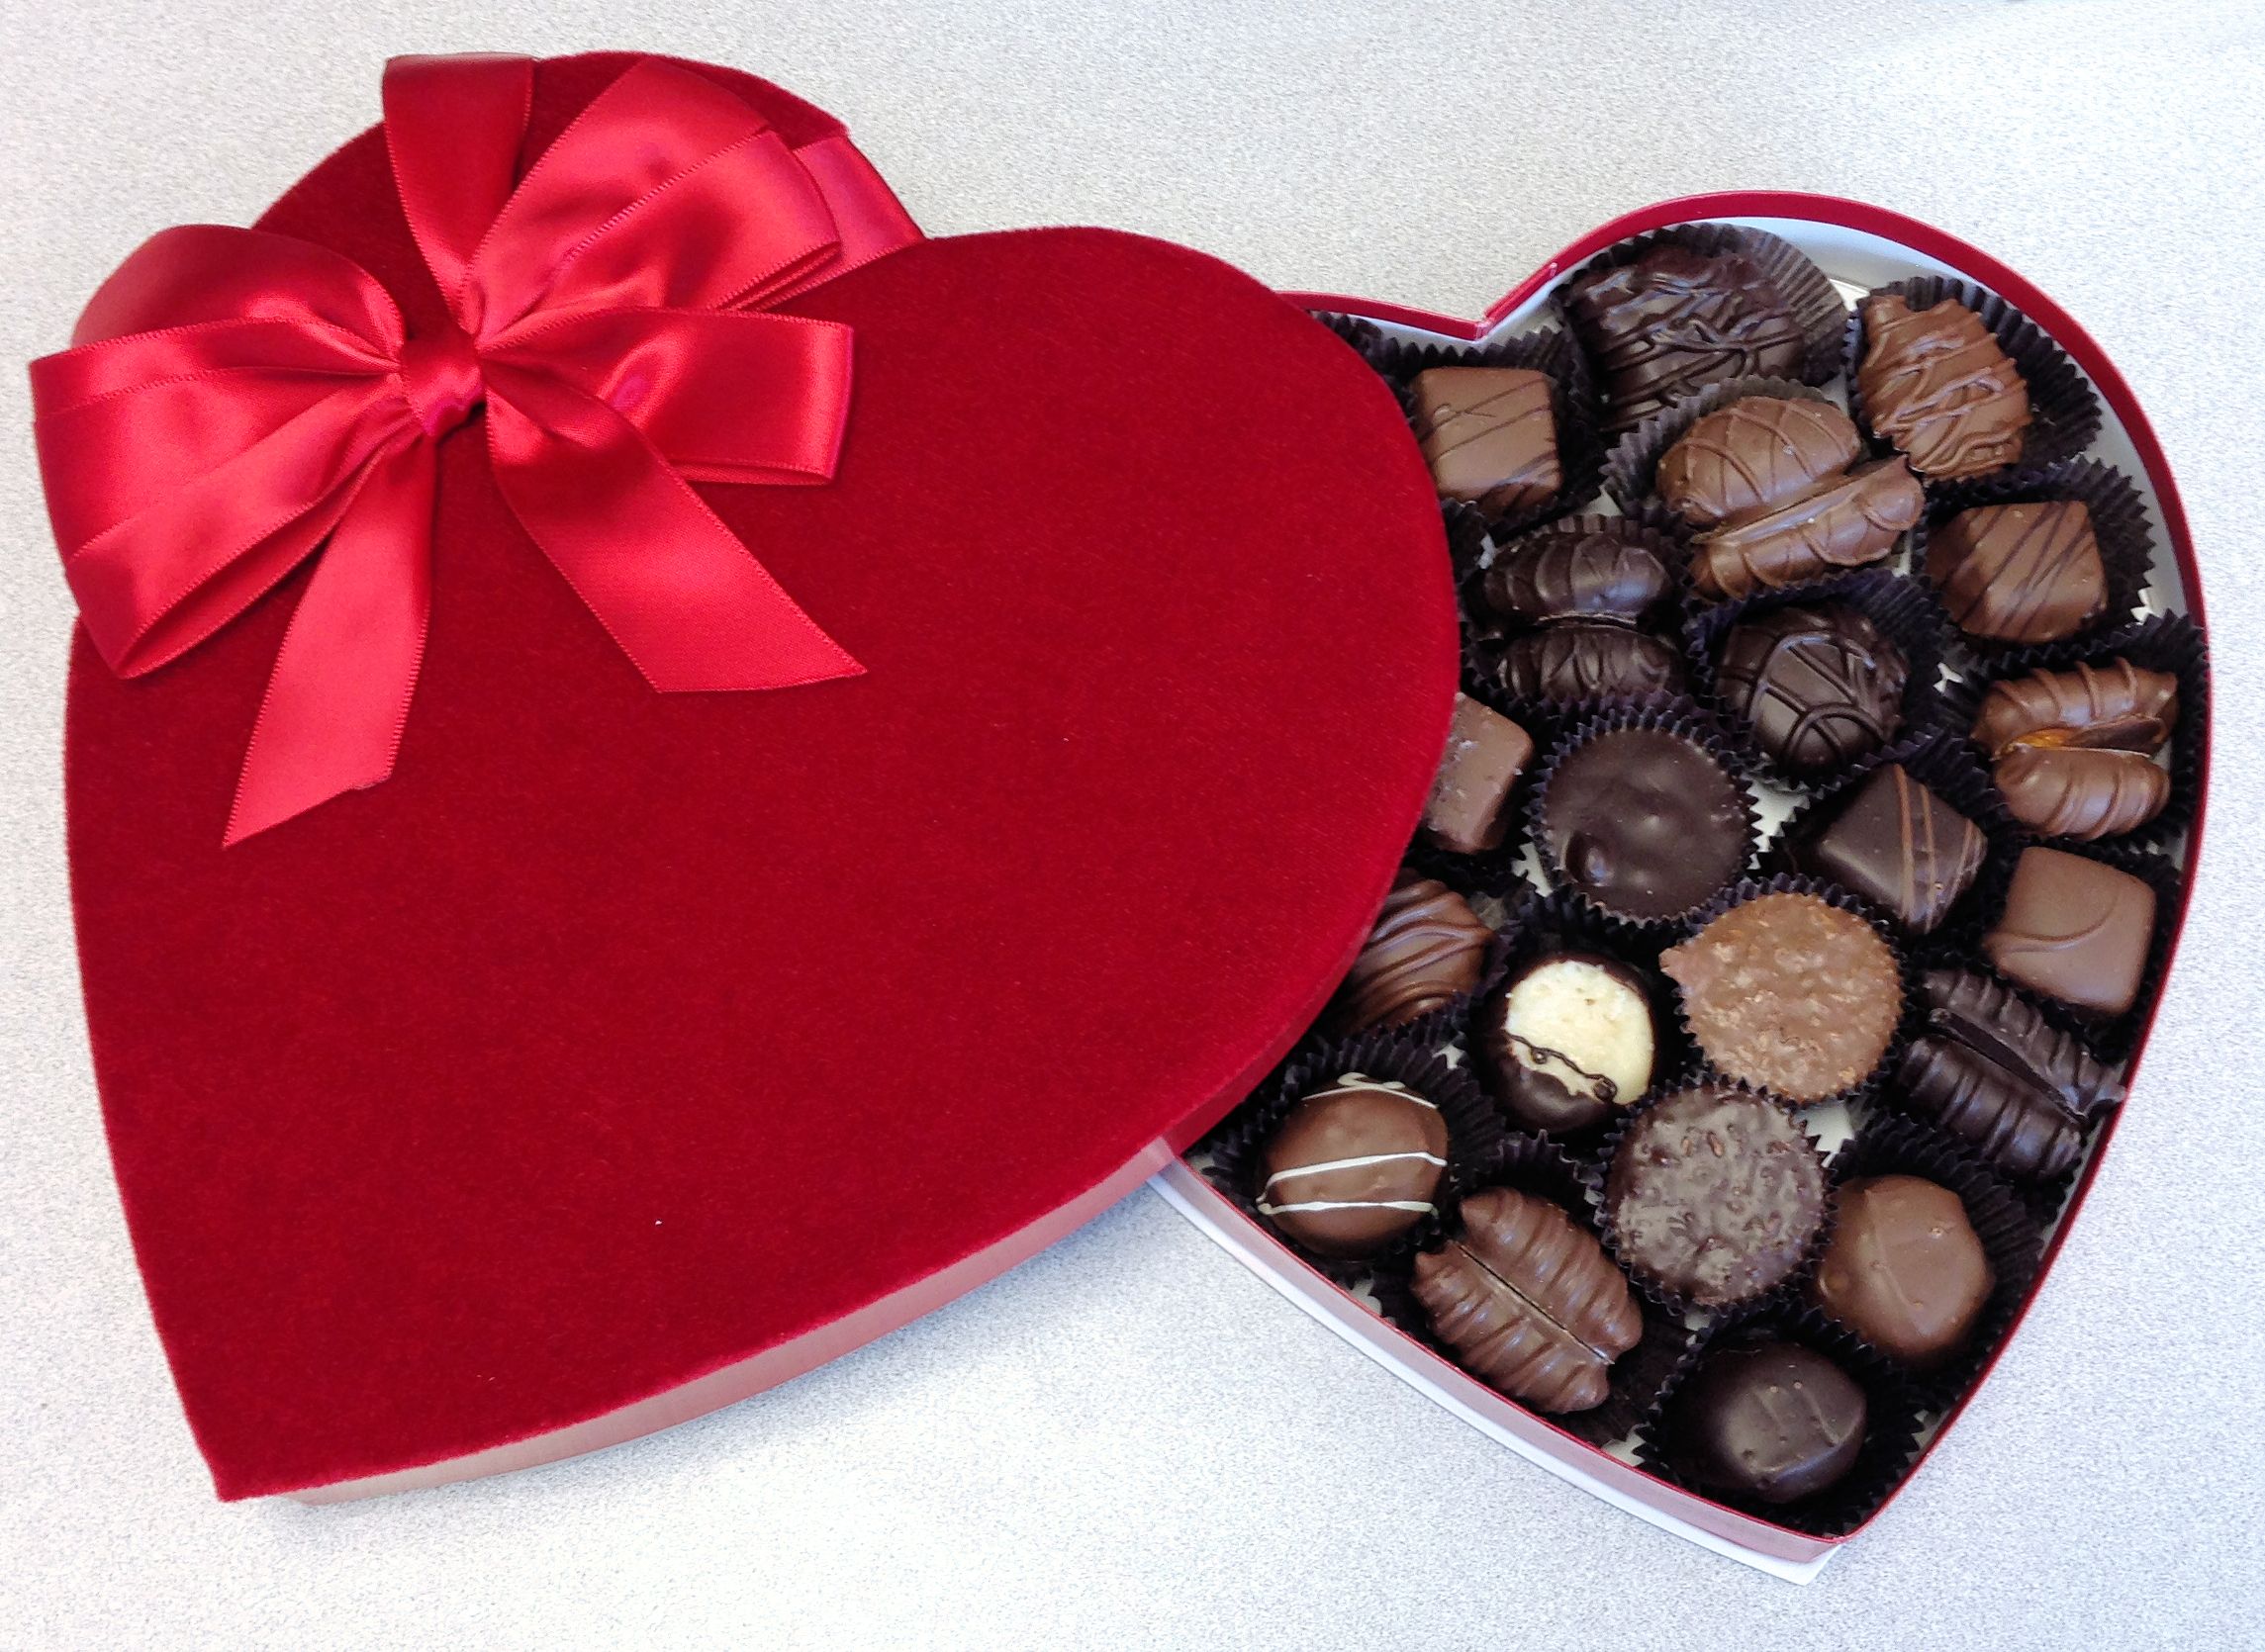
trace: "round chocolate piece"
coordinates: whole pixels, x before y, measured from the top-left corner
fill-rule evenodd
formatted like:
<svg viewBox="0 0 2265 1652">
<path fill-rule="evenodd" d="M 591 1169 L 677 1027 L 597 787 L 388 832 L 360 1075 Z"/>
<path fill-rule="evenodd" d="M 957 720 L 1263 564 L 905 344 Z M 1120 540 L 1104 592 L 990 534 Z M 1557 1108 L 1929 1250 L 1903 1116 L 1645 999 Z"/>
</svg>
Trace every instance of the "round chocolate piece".
<svg viewBox="0 0 2265 1652">
<path fill-rule="evenodd" d="M 1719 1085 L 1700 1085 L 1668 1096 L 1632 1121 L 1613 1152 L 1605 1183 L 1604 1214 L 1623 1261 L 1666 1292 L 1703 1308 L 1716 1308 L 1752 1300 L 1779 1284 L 1799 1267 L 1826 1214 L 1826 1177 L 1818 1149 L 1789 1114 L 1761 1097 Z"/>
<path fill-rule="evenodd" d="M 1554 868 L 1571 885 L 1609 910 L 1640 920 L 1667 919 L 1692 910 L 1732 879 L 1746 863 L 1750 830 L 1745 792 L 1710 752 L 1691 737 L 1656 729 L 1627 728 L 1596 735 L 1564 755 L 1549 778 L 1542 805 L 1544 835 Z"/>
<path fill-rule="evenodd" d="M 1258 1208 L 1282 1234 L 1320 1254 L 1348 1259 L 1372 1255 L 1432 1214 L 1447 1161 L 1448 1130 L 1438 1107 L 1401 1084 L 1352 1072 L 1300 1100 L 1287 1114 L 1267 1147 L 1262 1164 L 1268 1176 L 1258 1195 Z"/>
<path fill-rule="evenodd" d="M 1480 585 L 1487 604 L 1498 614 L 1536 624 L 1569 618 L 1615 619 L 1633 624 L 1666 599 L 1673 586 L 1667 567 L 1651 547 L 1630 536 L 1634 530 L 1605 525 L 1577 531 L 1560 526 L 1530 534 L 1506 547 L 1485 575 Z"/>
<path fill-rule="evenodd" d="M 1665 638 L 1616 622 L 1577 619 L 1557 622 L 1514 638 L 1505 648 L 1499 676 L 1505 691 L 1522 700 L 1561 704 L 1597 699 L 1634 698 L 1648 693 L 1678 691 L 1684 687 L 1684 662 L 1680 651 Z"/>
<path fill-rule="evenodd" d="M 1866 1394 L 1854 1380 L 1822 1354 L 1796 1343 L 1772 1342 L 1749 1347 L 1722 1349 L 1709 1354 L 1676 1394 L 1663 1421 L 1668 1459 L 1681 1477 L 1704 1489 L 1781 1506 L 1826 1490 L 1845 1476 L 1862 1448 L 1867 1416 Z"/>
<path fill-rule="evenodd" d="M 1492 1007 L 1480 1040 L 1494 1069 L 1496 1092 L 1515 1121 L 1530 1129 L 1557 1134 L 1576 1133 L 1605 1121 L 1615 1105 L 1631 1105 L 1651 1084 L 1655 1043 L 1651 1004 L 1642 979 L 1622 963 L 1590 955 L 1566 953 L 1544 958 L 1526 968 Z"/>
<path fill-rule="evenodd" d="M 1329 1008 L 1328 1024 L 1340 1036 L 1372 1028 L 1401 1026 L 1440 1008 L 1478 986 L 1491 930 L 1474 915 L 1463 897 L 1445 884 L 1403 871 L 1386 899 L 1372 931 Z"/>
<path fill-rule="evenodd" d="M 1813 894 L 1765 893 L 1733 907 L 1661 957 L 1660 967 L 1681 989 L 1685 1019 L 1707 1058 L 1718 1070 L 1800 1104 L 1814 1103 L 1852 1087 L 1870 1073 L 1887 1051 L 1902 1012 L 1901 976 L 1893 953 L 1869 922 Z"/>
<path fill-rule="evenodd" d="M 1909 667 L 1902 652 L 1861 611 L 1840 602 L 1812 607 L 1791 604 L 1734 625 L 1723 648 L 1717 674 L 1717 692 L 1728 708 L 1748 723 L 1762 749 L 1793 773 L 1810 774 L 1854 761 L 1883 746 L 1899 729 Z"/>
<path fill-rule="evenodd" d="M 1836 1228 L 1819 1264 L 1814 1290 L 1817 1305 L 1833 1320 L 1892 1357 L 1922 1371 L 1941 1365 L 1965 1343 L 1994 1286 L 1994 1274 L 1959 1197 L 1949 1189 L 1913 1175 L 1852 1179 L 1838 1190 Z"/>
</svg>

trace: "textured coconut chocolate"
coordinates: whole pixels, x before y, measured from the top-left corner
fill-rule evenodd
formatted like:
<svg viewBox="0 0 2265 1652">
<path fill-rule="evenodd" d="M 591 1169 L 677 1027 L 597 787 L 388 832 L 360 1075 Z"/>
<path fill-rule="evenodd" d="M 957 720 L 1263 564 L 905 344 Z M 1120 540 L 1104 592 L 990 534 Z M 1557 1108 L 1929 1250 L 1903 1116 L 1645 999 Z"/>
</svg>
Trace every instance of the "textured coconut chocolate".
<svg viewBox="0 0 2265 1652">
<path fill-rule="evenodd" d="M 2133 751 L 2016 745 L 1996 762 L 1993 775 L 2011 814 L 2039 834 L 2089 841 L 2135 830 L 2154 818 L 2167 802 L 2171 787 L 2170 775 L 2147 754 Z"/>
<path fill-rule="evenodd" d="M 1605 1181 L 1604 1212 L 1623 1261 L 1676 1296 L 1708 1309 L 1747 1301 L 1777 1286 L 1801 1264 L 1824 1218 L 1828 1200 L 1824 1168 L 1816 1147 L 1789 1114 L 1761 1097 L 1724 1086 L 1703 1085 L 1668 1096 L 1633 1120 L 1614 1150 Z"/>
<path fill-rule="evenodd" d="M 1608 428 L 1622 432 L 1705 384 L 1753 375 L 1797 376 L 1804 364 L 1806 339 L 1785 299 L 1754 261 L 1738 252 L 1705 253 L 1673 243 L 1661 243 L 1627 265 L 1590 271 L 1567 284 L 1565 309 L 1580 342 L 1595 364 L 1607 398 Z"/>
<path fill-rule="evenodd" d="M 2098 1014 L 2121 1015 L 2135 1002 L 2153 933 L 2155 890 L 2138 876 L 2084 857 L 2049 848 L 2031 847 L 2021 852 L 2002 915 L 1981 943 L 1987 959 L 2007 978 L 2066 1004 Z"/>
<path fill-rule="evenodd" d="M 1275 1132 L 1261 1160 L 1267 1176 L 1258 1194 L 1258 1208 L 1282 1234 L 1320 1254 L 1348 1259 L 1371 1256 L 1433 1213 L 1447 1162 L 1449 1135 L 1438 1106 L 1400 1084 L 1353 1071 L 1296 1102 Z"/>
<path fill-rule="evenodd" d="M 1426 836 L 1451 852 L 1473 854 L 1499 847 L 1508 835 L 1510 821 L 1506 805 L 1515 782 L 1531 761 L 1536 747 L 1525 728 L 1479 701 L 1458 693 L 1447 748 L 1426 808 L 1423 825 Z"/>
<path fill-rule="evenodd" d="M 1743 790 L 1711 753 L 1687 736 L 1656 729 L 1629 728 L 1600 734 L 1565 753 L 1548 779 L 1541 823 L 1550 859 L 1569 884 L 1608 909 L 1639 920 L 1670 919 L 1690 910 L 1731 880 L 1746 864 L 1749 848 L 1749 819 Z"/>
<path fill-rule="evenodd" d="M 1896 763 L 1876 769 L 1823 831 L 1794 846 L 1794 861 L 1805 871 L 1832 879 L 1889 913 L 1910 933 L 1924 936 L 1937 929 L 1978 875 L 1988 845 L 1983 832 Z"/>
<path fill-rule="evenodd" d="M 1878 561 L 1918 522 L 1925 505 L 1924 490 L 1903 459 L 1896 458 L 1860 468 L 1769 512 L 1698 536 L 1691 567 L 1693 584 L 1702 595 L 1738 599 L 1762 591 L 1780 589 Z"/>
<path fill-rule="evenodd" d="M 1670 641 L 1652 633 L 1606 621 L 1567 620 L 1513 638 L 1504 651 L 1499 678 L 1505 691 L 1522 700 L 1562 704 L 1589 700 L 1632 698 L 1655 692 L 1678 692 L 1686 681 L 1682 655 Z"/>
<path fill-rule="evenodd" d="M 2175 675 L 2138 668 L 2119 656 L 2100 666 L 2082 662 L 2067 670 L 2038 669 L 2025 676 L 1993 683 L 1983 697 L 1972 731 L 1972 738 L 1993 760 L 2018 745 L 2153 752 L 2161 746 L 2177 721 L 2178 681 Z"/>
<path fill-rule="evenodd" d="M 1773 1342 L 1711 1351 L 1677 1391 L 1662 1421 L 1667 1459 L 1680 1477 L 1703 1489 L 1780 1506 L 1825 1491 L 1846 1476 L 1862 1448 L 1869 1408 L 1863 1388 L 1823 1354 L 1797 1343 Z"/>
<path fill-rule="evenodd" d="M 1546 1133 L 1570 1134 L 1600 1125 L 1616 1107 L 1634 1103 L 1651 1085 L 1656 1039 L 1650 998 L 1642 978 L 1623 963 L 1587 954 L 1560 952 L 1528 964 L 1491 1007 L 1478 1041 L 1495 1076 L 1495 1092 L 1519 1125 Z"/>
<path fill-rule="evenodd" d="M 1810 893 L 1767 892 L 1732 907 L 1661 957 L 1660 967 L 1680 988 L 1685 1019 L 1708 1060 L 1721 1072 L 1762 1087 L 1792 1102 L 1810 1104 L 1851 1088 L 1871 1072 L 1886 1052 L 1902 1012 L 1900 973 L 1893 953 L 1867 921 Z"/>
<path fill-rule="evenodd" d="M 2019 461 L 2032 416 L 2026 381 L 1977 315 L 1953 299 L 1944 299 L 1924 312 L 1913 312 L 1901 296 L 1890 294 L 1866 299 L 1861 308 L 1868 345 L 1857 373 L 1858 390 L 1870 428 L 1908 456 L 1914 469 L 1933 482 L 1987 475 Z"/>
<path fill-rule="evenodd" d="M 2073 636 L 2102 614 L 2108 601 L 2106 571 L 2087 505 L 2077 500 L 1986 505 L 1962 511 L 1931 530 L 1925 571 L 1942 595 L 1954 623 L 1968 635 L 2002 643 L 2036 644 Z"/>
<path fill-rule="evenodd" d="M 1414 430 L 1440 494 L 1501 514 L 1547 504 L 1563 482 L 1549 376 L 1530 369 L 1491 367 L 1440 367 L 1418 373 L 1412 383 Z"/>
<path fill-rule="evenodd" d="M 1809 496 L 1824 483 L 1839 476 L 1861 455 L 1861 440 L 1854 424 L 1843 411 L 1827 401 L 1754 396 L 1743 399 L 1702 416 L 1664 452 L 1656 468 L 1654 488 L 1663 504 L 1691 526 L 1705 528 L 1749 521 Z"/>
<path fill-rule="evenodd" d="M 1443 883 L 1403 871 L 1385 901 L 1371 932 L 1325 1016 L 1332 1030 L 1342 1035 L 1376 1027 L 1394 1027 L 1418 1019 L 1477 987 L 1492 933 L 1460 894 Z"/>
<path fill-rule="evenodd" d="M 1815 606 L 1787 605 L 1734 625 L 1725 642 L 1717 670 L 1717 692 L 1727 707 L 1750 724 L 1760 746 L 1788 770 L 1803 776 L 1854 761 L 1883 746 L 1900 727 L 1908 668 L 1903 652 L 1858 609 L 1840 602 Z"/>
<path fill-rule="evenodd" d="M 1533 1195 L 1496 1187 L 1472 1195 L 1462 1203 L 1462 1229 L 1442 1249 L 1417 1255 L 1411 1285 L 1437 1335 L 1453 1349 L 1460 1364 L 1499 1390 L 1541 1411 L 1560 1414 L 1592 1409 L 1607 1397 L 1611 1364 L 1641 1340 L 1642 1318 L 1626 1279 L 1594 1239 L 1557 1205 Z"/>
<path fill-rule="evenodd" d="M 1959 1197 L 1949 1189 L 1913 1175 L 1853 1179 L 1837 1190 L 1835 1229 L 1818 1265 L 1813 1296 L 1826 1315 L 1892 1358 L 1921 1371 L 1939 1366 L 1964 1345 L 1994 1286 L 1993 1270 Z"/>
<path fill-rule="evenodd" d="M 2081 1154 L 2084 1119 L 2123 1095 L 2114 1074 L 2071 1035 L 2051 1025 L 2037 1008 L 1996 979 L 1974 970 L 1938 969 L 1928 973 L 1922 986 L 1928 1003 L 1928 1031 L 1903 1052 L 1896 1080 L 1910 1108 L 1963 1141 L 1996 1168 L 2023 1179 L 2049 1179 L 2071 1168 Z"/>
<path fill-rule="evenodd" d="M 1516 541 L 1502 551 L 1479 584 L 1483 601 L 1495 614 L 1536 624 L 1574 618 L 1609 619 L 1634 624 L 1658 608 L 1673 588 L 1669 570 L 1657 554 L 1624 528 L 1601 527 L 1583 531 L 1545 529 Z"/>
</svg>

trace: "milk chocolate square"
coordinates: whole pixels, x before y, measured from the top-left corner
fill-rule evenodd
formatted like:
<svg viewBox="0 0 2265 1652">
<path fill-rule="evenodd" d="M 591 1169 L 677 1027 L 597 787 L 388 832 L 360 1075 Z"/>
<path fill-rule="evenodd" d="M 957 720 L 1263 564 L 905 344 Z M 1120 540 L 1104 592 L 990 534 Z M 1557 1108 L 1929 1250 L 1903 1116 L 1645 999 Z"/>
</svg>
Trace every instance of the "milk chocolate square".
<svg viewBox="0 0 2265 1652">
<path fill-rule="evenodd" d="M 2033 846 L 2021 852 L 2002 917 L 1982 942 L 1991 963 L 2010 979 L 2069 1005 L 2107 1015 L 2121 1015 L 2135 1002 L 2152 936 L 2156 897 L 2151 886 L 2135 875 L 2079 855 Z"/>
<path fill-rule="evenodd" d="M 1426 836 L 1451 852 L 1470 854 L 1498 848 L 1506 839 L 1510 824 L 1506 806 L 1512 787 L 1534 756 L 1535 744 L 1525 728 L 1479 701 L 1458 693 L 1448 746 L 1423 818 Z"/>
<path fill-rule="evenodd" d="M 1506 514 L 1546 504 L 1563 484 L 1549 376 L 1538 371 L 1512 368 L 1443 367 L 1420 372 L 1413 382 L 1415 433 L 1441 496 L 1477 504 L 1489 511 Z"/>
</svg>

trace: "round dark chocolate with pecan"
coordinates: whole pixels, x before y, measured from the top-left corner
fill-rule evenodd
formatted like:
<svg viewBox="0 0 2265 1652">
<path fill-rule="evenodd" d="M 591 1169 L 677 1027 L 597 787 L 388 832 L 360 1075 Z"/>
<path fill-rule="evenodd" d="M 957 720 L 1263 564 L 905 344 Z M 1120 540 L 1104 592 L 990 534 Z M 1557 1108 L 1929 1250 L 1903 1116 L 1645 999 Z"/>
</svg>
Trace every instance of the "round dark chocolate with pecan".
<svg viewBox="0 0 2265 1652">
<path fill-rule="evenodd" d="M 1760 747 L 1792 773 L 1808 775 L 1857 760 L 1882 747 L 1899 729 L 1909 667 L 1902 652 L 1856 607 L 1837 602 L 1815 606 L 1789 605 L 1748 618 L 1731 628 L 1717 670 L 1717 690 L 1724 703 L 1751 726 Z"/>
</svg>

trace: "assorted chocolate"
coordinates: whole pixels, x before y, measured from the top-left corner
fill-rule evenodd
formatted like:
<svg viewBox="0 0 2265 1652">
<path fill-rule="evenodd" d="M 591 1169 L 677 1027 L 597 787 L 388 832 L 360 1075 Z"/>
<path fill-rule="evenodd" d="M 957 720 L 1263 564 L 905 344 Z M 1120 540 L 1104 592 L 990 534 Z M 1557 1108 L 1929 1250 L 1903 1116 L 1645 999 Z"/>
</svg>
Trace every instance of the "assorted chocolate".
<svg viewBox="0 0 2265 1652">
<path fill-rule="evenodd" d="M 1869 1407 L 1864 1388 L 1824 1354 L 1795 1341 L 1770 1341 L 1711 1351 L 1676 1391 L 1663 1422 L 1667 1455 L 1678 1476 L 1702 1489 L 1778 1506 L 1818 1495 L 1840 1482 L 1855 1464 L 1863 1446 Z"/>
<path fill-rule="evenodd" d="M 1753 257 L 1738 249 L 1710 252 L 1663 240 L 1630 263 L 1593 269 L 1576 277 L 1564 291 L 1564 311 L 1602 380 L 1608 430 L 1622 432 L 1709 383 L 1751 376 L 1798 377 L 1806 360 L 1808 343 L 1790 301 Z"/>
<path fill-rule="evenodd" d="M 1996 969 L 2010 980 L 2077 1010 L 2105 1017 L 2121 1016 L 2134 1005 L 2153 938 L 2156 896 L 2146 879 L 2097 860 L 2042 846 L 2021 850 L 2001 915 L 1981 940 L 1982 951 Z"/>
<path fill-rule="evenodd" d="M 1746 795 L 1716 753 L 1694 735 L 1671 728 L 1632 726 L 1592 734 L 1561 753 L 1544 782 L 1539 814 L 1549 862 L 1567 884 L 1604 909 L 1639 922 L 1675 918 L 1700 904 L 1740 873 L 1750 851 L 1751 817 Z"/>
<path fill-rule="evenodd" d="M 1565 1136 L 1594 1128 L 1647 1093 L 1653 1075 L 1657 1039 L 1649 989 L 1631 964 L 1593 954 L 1566 952 L 1540 957 L 1517 973 L 1477 1023 L 1477 1042 L 1491 1069 L 1494 1091 L 1514 1121 L 1525 1129 Z"/>
<path fill-rule="evenodd" d="M 1978 825 L 1954 809 L 1899 763 L 1886 763 L 1871 772 L 1827 825 L 1793 847 L 1794 860 L 1804 871 L 1830 879 L 1882 909 L 1912 935 L 1925 936 L 1936 930 L 1979 875 L 1989 843 Z"/>
<path fill-rule="evenodd" d="M 1937 1368 L 1963 1347 L 1996 1283 L 1989 1259 L 1956 1192 L 1917 1176 L 1896 1174 L 1850 1180 L 1837 1190 L 1834 1232 L 1817 1266 L 1813 1292 L 1817 1306 L 1831 1319 L 1887 1355 L 1918 1371 Z"/>
<path fill-rule="evenodd" d="M 1418 372 L 1410 385 L 1415 435 L 1442 497 L 1473 504 L 1492 514 L 1509 514 L 1547 504 L 1563 486 L 1552 379 L 1541 371 L 1519 367 L 1446 366 Z"/>
<path fill-rule="evenodd" d="M 1407 872 L 1395 882 L 1368 937 L 1324 1017 L 1338 1035 L 1405 1025 L 1444 1007 L 1478 987 L 1493 933 L 1473 912 L 1463 896 L 1440 882 Z"/>
<path fill-rule="evenodd" d="M 1531 735 L 1519 724 L 1477 700 L 1458 692 L 1448 745 L 1426 806 L 1423 829 L 1429 839 L 1447 851 L 1468 855 L 1500 848 L 1511 827 L 1508 804 L 1513 787 L 1534 757 L 1535 745 Z"/>
<path fill-rule="evenodd" d="M 1662 555 L 1664 542 L 1621 518 L 1585 518 L 1543 528 L 1504 545 L 1476 583 L 1475 599 L 1485 610 L 1519 628 L 1502 646 L 1496 675 L 1503 691 L 1519 701 L 1554 706 L 1680 691 L 1686 683 L 1682 651 L 1671 635 L 1673 578 Z"/>
<path fill-rule="evenodd" d="M 1952 620 L 1966 635 L 1995 643 L 2032 645 L 2073 637 L 2102 615 L 2108 603 L 2108 575 L 2088 506 L 2082 501 L 2060 500 L 1976 506 L 1956 513 L 1930 531 L 1925 564 L 1926 573 L 1941 594 Z"/>
<path fill-rule="evenodd" d="M 1299 1100 L 1279 1125 L 1263 1154 L 1264 1181 L 1258 1193 L 1258 1208 L 1281 1233 L 1321 1255 L 1344 1258 L 1371 1256 L 1435 1213 L 1448 1162 L 1449 1131 L 1438 1105 L 1401 1084 L 1351 1071 Z"/>
<path fill-rule="evenodd" d="M 1991 760 L 1996 782 L 2012 815 L 2040 835 L 2092 840 L 2135 831 L 2161 812 L 2171 793 L 2170 774 L 2155 759 L 2178 719 L 2178 679 L 2169 673 L 2144 670 L 2120 657 L 2098 666 L 2083 661 L 2066 671 L 2044 669 L 1990 685 L 1977 713 L 1971 736 Z"/>
<path fill-rule="evenodd" d="M 1729 629 L 1716 670 L 1716 692 L 1726 707 L 1749 726 L 1757 745 L 1790 774 L 1803 778 L 1854 762 L 1882 748 L 1901 728 L 1909 667 L 1901 649 L 1857 606 L 1839 601 L 1812 605 L 1790 604 L 1751 615 Z"/>
<path fill-rule="evenodd" d="M 1854 379 L 1871 429 L 1907 457 L 1913 469 L 1933 483 L 1978 477 L 2006 469 L 2020 461 L 2032 417 L 2029 388 L 2017 366 L 1976 313 L 1950 297 L 1917 313 L 1900 294 L 1869 297 L 1859 306 L 1866 345 Z"/>
</svg>

